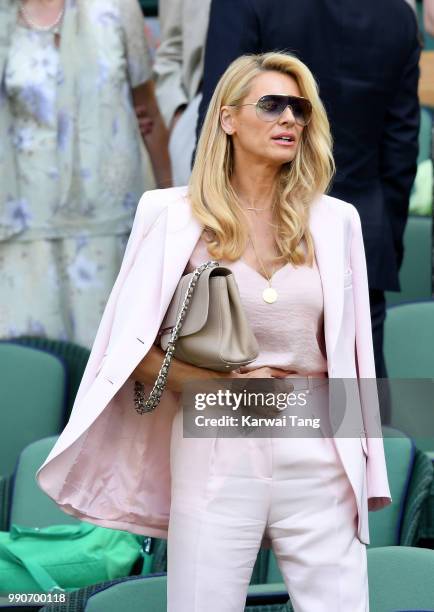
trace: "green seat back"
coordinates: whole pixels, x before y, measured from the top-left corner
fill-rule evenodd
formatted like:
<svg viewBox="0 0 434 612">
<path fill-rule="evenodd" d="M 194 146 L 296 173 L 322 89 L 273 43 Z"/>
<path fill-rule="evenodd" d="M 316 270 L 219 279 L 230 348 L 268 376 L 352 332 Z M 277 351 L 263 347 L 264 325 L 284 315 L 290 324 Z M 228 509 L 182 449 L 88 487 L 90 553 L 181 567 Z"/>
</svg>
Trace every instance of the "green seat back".
<svg viewBox="0 0 434 612">
<path fill-rule="evenodd" d="M 434 299 L 429 301 L 404 304 L 388 309 L 384 329 L 384 347 L 387 370 L 390 378 L 434 378 L 434 360 L 433 356 L 434 338 Z"/>
<path fill-rule="evenodd" d="M 271 549 L 268 554 L 269 554 L 268 568 L 267 573 L 266 579 L 267 583 L 275 583 L 283 581 L 283 578 L 277 563 L 277 560 L 273 551 Z"/>
<path fill-rule="evenodd" d="M 115 584 L 104 587 L 90 595 L 84 608 L 85 612 L 117 612 L 125 608 L 130 612 L 167 612 L 167 576 L 151 576 L 149 577 L 131 577 Z M 280 610 L 284 607 L 274 602 L 282 599 L 286 601 L 288 597 L 284 583 L 274 584 L 250 585 L 248 591 L 248 606 L 245 610 L 259 611 Z M 289 603 L 285 610 L 292 612 L 292 607 Z"/>
<path fill-rule="evenodd" d="M 409 487 L 407 497 L 402 525 L 400 541 L 400 545 L 407 546 L 417 546 L 420 539 L 427 538 L 434 538 L 434 467 L 431 458 L 428 453 L 416 448 L 415 458 Z"/>
<path fill-rule="evenodd" d="M 167 596 L 166 592 L 167 584 L 167 576 L 159 576 L 157 577 L 141 577 L 133 578 L 117 583 L 91 595 L 87 601 L 85 608 L 85 612 L 119 612 L 119 610 L 128 610 L 128 612 L 166 612 L 167 608 Z"/>
<path fill-rule="evenodd" d="M 434 450 L 434 417 L 433 394 L 434 362 L 433 356 L 434 336 L 434 300 L 405 304 L 388 309 L 384 329 L 384 348 L 386 365 L 390 379 L 391 399 L 391 424 L 410 435 L 420 450 Z"/>
<path fill-rule="evenodd" d="M 429 610 L 434 610 L 434 551 L 422 548 L 399 546 L 393 547 L 373 548 L 368 550 L 368 568 L 370 599 L 370 612 L 380 612 Z"/>
<path fill-rule="evenodd" d="M 413 466 L 415 450 L 412 440 L 404 434 L 390 427 L 383 426 L 383 439 L 389 484 L 393 503 L 377 512 L 369 512 L 370 547 L 378 547 L 396 545 L 400 544 L 400 532 L 405 509 L 407 491 L 411 476 Z"/>
<path fill-rule="evenodd" d="M 433 610 L 434 594 L 434 556 L 433 551 L 421 548 L 388 546 L 369 549 L 367 554 L 370 591 L 370 612 L 382 612 L 396 610 Z M 99 591 L 90 596 L 85 607 L 85 612 L 116 612 L 125 608 L 130 612 L 165 612 L 167 608 L 166 589 L 166 576 L 129 578 Z M 259 585 L 249 586 L 249 592 L 258 593 Z M 272 592 L 276 590 L 273 584 Z"/>
<path fill-rule="evenodd" d="M 390 306 L 416 300 L 430 300 L 432 293 L 431 263 L 432 253 L 432 218 L 426 217 L 409 216 L 404 235 L 404 256 L 402 265 L 399 276 L 401 285 L 401 292 L 386 292 L 387 305 Z"/>
<path fill-rule="evenodd" d="M 28 527 L 43 527 L 55 524 L 63 524 L 76 523 L 77 519 L 65 513 L 38 487 L 34 474 L 44 461 L 53 447 L 57 437 L 53 436 L 34 442 L 26 447 L 20 455 L 14 477 L 9 525 L 13 523 Z"/>
<path fill-rule="evenodd" d="M 430 488 L 422 510 L 419 533 L 420 538 L 434 540 L 434 477 L 431 481 Z M 434 471 L 434 451 L 425 453 L 426 456 L 431 463 L 432 467 Z"/>
<path fill-rule="evenodd" d="M 42 351 L 5 342 L 0 342 L 0 387 L 1 391 L 0 408 L 0 474 L 5 475 L 12 473 L 19 454 L 30 442 L 59 433 L 64 423 L 65 372 L 61 361 L 54 356 Z"/>
<path fill-rule="evenodd" d="M 421 450 L 434 450 L 434 416 L 433 395 L 434 361 L 433 357 L 434 335 L 434 300 L 404 304 L 388 308 L 384 329 L 384 352 L 388 374 L 390 378 L 391 422 L 397 428 L 407 433 Z"/>
<path fill-rule="evenodd" d="M 427 159 L 431 159 L 432 143 L 432 133 L 433 125 L 432 121 L 431 116 L 428 110 L 422 108 L 421 111 L 420 125 L 419 136 L 419 147 L 418 164 Z"/>
<path fill-rule="evenodd" d="M 67 374 L 67 390 L 65 420 L 65 424 L 69 417 L 90 353 L 89 349 L 68 341 L 59 340 L 55 340 L 47 338 L 31 336 L 21 336 L 14 339 L 14 343 L 18 343 L 27 346 L 46 351 L 58 357 L 65 366 Z"/>
</svg>

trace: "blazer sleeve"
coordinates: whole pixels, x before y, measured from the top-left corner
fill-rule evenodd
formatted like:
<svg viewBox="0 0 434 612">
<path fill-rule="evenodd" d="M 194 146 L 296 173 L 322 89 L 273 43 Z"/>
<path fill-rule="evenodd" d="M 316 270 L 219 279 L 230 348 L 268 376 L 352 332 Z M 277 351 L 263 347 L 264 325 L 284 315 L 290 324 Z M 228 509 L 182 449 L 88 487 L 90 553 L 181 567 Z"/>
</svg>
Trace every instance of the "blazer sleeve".
<svg viewBox="0 0 434 612">
<path fill-rule="evenodd" d="M 153 205 L 152 191 L 143 194 L 137 208 L 133 225 L 125 251 L 122 263 L 104 310 L 96 335 L 88 362 L 74 402 L 78 403 L 93 381 L 101 366 L 110 341 L 110 335 L 116 311 L 116 305 L 126 279 L 133 265 L 143 239 L 150 230 L 159 216 L 159 209 Z"/>
<path fill-rule="evenodd" d="M 418 140 L 420 117 L 420 109 L 418 95 L 418 90 L 420 47 L 417 22 L 414 18 L 409 20 L 411 30 L 409 50 L 399 83 L 388 105 L 384 119 L 384 125 L 380 150 L 380 175 L 384 199 L 391 225 L 398 270 L 402 262 L 403 256 L 403 236 L 407 220 L 410 194 L 415 177 L 418 152 Z"/>
<path fill-rule="evenodd" d="M 165 121 L 168 126 L 177 108 L 188 103 L 188 96 L 182 82 L 183 42 L 182 17 L 182 0 L 159 0 L 159 19 L 162 33 L 161 42 L 158 48 L 153 69 L 156 82 L 156 92 L 158 103 Z"/>
<path fill-rule="evenodd" d="M 197 126 L 197 138 L 199 136 L 208 107 L 218 81 L 230 63 L 240 56 L 247 53 L 256 53 L 260 51 L 260 29 L 259 22 L 252 6 L 251 0 L 237 0 L 236 11 L 233 0 L 212 0 L 207 38 L 205 47 L 204 76 L 202 90 L 203 94 L 199 110 L 199 118 Z"/>
<path fill-rule="evenodd" d="M 361 222 L 359 214 L 356 208 L 352 206 L 352 233 L 350 261 L 352 270 L 353 286 L 354 309 L 356 336 L 355 342 L 357 375 L 362 413 L 368 451 L 367 464 L 367 498 L 377 498 L 375 510 L 379 510 L 392 502 L 387 476 L 387 471 L 382 434 L 373 346 L 368 283 L 367 269 Z"/>
</svg>

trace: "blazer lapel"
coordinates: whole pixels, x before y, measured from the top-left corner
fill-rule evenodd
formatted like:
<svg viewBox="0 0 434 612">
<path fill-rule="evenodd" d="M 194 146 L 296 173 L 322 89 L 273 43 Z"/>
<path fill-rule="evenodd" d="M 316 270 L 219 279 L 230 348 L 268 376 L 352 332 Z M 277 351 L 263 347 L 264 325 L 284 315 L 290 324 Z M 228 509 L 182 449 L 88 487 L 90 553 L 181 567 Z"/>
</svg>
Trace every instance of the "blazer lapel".
<svg viewBox="0 0 434 612">
<path fill-rule="evenodd" d="M 310 212 L 310 228 L 314 244 L 315 255 L 322 283 L 324 304 L 324 327 L 327 356 L 329 370 L 338 337 L 343 313 L 344 244 L 343 235 L 343 225 L 336 222 L 336 216 L 332 214 L 326 199 L 322 195 L 313 202 Z"/>
</svg>

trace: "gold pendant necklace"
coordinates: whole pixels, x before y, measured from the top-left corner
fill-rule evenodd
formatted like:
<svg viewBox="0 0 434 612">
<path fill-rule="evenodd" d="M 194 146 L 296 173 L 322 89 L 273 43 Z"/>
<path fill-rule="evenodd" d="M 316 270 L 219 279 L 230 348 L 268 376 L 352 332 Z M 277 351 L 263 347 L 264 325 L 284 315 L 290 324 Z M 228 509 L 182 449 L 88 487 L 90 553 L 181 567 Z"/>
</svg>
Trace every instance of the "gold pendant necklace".
<svg viewBox="0 0 434 612">
<path fill-rule="evenodd" d="M 263 298 L 266 303 L 273 303 L 277 300 L 278 296 L 278 294 L 276 290 L 270 285 L 268 288 L 264 289 L 262 293 Z"/>
<path fill-rule="evenodd" d="M 258 255 L 255 242 L 250 234 L 249 236 L 250 240 L 252 244 L 253 249 L 255 253 L 255 256 L 262 269 L 264 273 L 269 286 L 262 291 L 263 300 L 267 303 L 271 304 L 275 302 L 278 298 L 278 293 L 274 287 L 272 287 L 272 278 L 273 274 L 270 276 L 268 275 L 262 260 Z"/>
</svg>

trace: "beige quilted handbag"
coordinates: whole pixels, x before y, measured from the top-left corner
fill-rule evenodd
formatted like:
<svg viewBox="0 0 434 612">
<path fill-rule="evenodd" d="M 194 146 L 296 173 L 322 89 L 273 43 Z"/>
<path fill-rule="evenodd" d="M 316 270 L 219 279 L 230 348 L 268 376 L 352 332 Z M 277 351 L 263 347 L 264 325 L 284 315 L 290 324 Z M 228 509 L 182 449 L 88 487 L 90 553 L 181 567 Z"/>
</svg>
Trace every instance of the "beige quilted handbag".
<svg viewBox="0 0 434 612">
<path fill-rule="evenodd" d="M 167 311 L 160 330 L 160 344 L 165 353 L 165 357 L 157 379 L 148 399 L 144 398 L 144 384 L 135 382 L 135 409 L 140 414 L 154 410 L 158 404 L 167 382 L 167 376 L 172 357 L 196 366 L 218 371 L 232 371 L 255 360 L 259 352 L 257 341 L 250 327 L 243 308 L 235 278 L 231 270 L 220 266 L 216 261 L 209 261 L 181 278 Z"/>
</svg>

